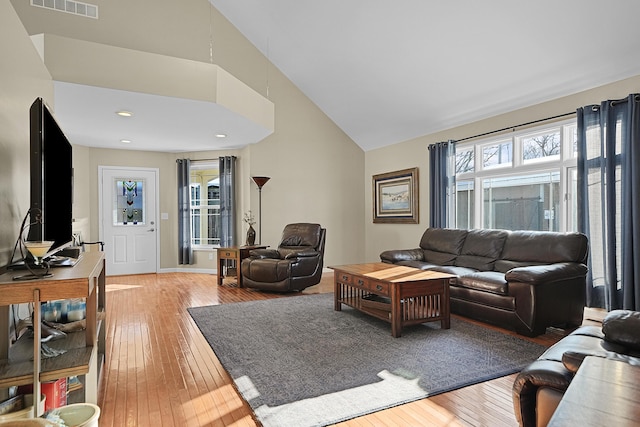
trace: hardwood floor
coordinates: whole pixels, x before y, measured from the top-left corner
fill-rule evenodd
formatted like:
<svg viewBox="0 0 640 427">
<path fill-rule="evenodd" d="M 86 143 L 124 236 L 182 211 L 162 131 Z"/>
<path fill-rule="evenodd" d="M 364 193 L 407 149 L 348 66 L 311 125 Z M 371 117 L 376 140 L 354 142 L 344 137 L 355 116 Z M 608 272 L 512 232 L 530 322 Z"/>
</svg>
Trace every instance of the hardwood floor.
<svg viewBox="0 0 640 427">
<path fill-rule="evenodd" d="M 107 278 L 107 357 L 100 386 L 99 403 L 101 410 L 100 427 L 146 426 L 257 426 L 250 408 L 235 390 L 229 377 L 188 313 L 187 307 L 296 296 L 273 294 L 238 288 L 227 282 L 218 288 L 215 276 L 204 274 L 167 273 L 135 276 L 116 276 Z M 516 426 L 511 399 L 511 388 L 515 374 L 375 413 L 338 424 L 342 427 L 401 426 Z M 307 289 L 305 293 L 333 292 L 333 276 L 329 273 L 324 276 L 321 284 Z M 550 346 L 564 335 L 563 331 L 555 330 L 532 340 Z"/>
</svg>

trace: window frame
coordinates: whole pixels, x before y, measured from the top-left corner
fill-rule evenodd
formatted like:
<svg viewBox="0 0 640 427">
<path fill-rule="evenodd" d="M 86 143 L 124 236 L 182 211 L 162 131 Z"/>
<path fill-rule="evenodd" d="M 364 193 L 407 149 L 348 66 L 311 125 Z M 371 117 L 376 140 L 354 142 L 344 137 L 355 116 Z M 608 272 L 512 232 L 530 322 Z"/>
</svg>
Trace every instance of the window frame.
<svg viewBox="0 0 640 427">
<path fill-rule="evenodd" d="M 200 212 L 200 225 L 201 229 L 199 241 L 203 241 L 202 234 L 202 221 L 203 213 L 206 212 L 205 218 L 208 222 L 209 215 L 208 211 L 218 205 L 218 212 L 220 200 L 218 197 L 218 204 L 209 204 L 208 191 L 208 187 L 204 188 L 203 183 L 191 181 L 195 171 L 212 170 L 218 171 L 217 175 L 209 180 L 219 179 L 219 163 L 217 158 L 212 160 L 192 160 L 189 173 L 189 178 L 190 194 L 191 196 L 191 189 L 195 187 L 199 187 L 200 197 L 200 203 L 195 206 L 193 199 L 190 200 L 190 224 L 192 232 L 191 239 L 192 248 L 195 250 L 212 250 L 220 247 L 220 243 L 213 243 L 209 244 L 195 243 L 196 238 L 193 233 L 194 215 L 195 211 Z M 201 204 L 203 200 L 206 204 Z M 208 235 L 205 239 L 209 239 Z"/>
<path fill-rule="evenodd" d="M 483 184 L 486 179 L 559 172 L 560 176 L 559 189 L 562 193 L 559 198 L 559 212 L 554 213 L 559 216 L 558 225 L 560 231 L 571 231 L 577 228 L 571 208 L 574 195 L 571 190 L 569 179 L 572 168 L 577 168 L 577 158 L 572 147 L 572 140 L 578 124 L 574 118 L 527 128 L 512 132 L 509 136 L 504 134 L 456 144 L 456 153 L 473 149 L 475 168 L 471 172 L 456 173 L 455 181 L 474 181 L 474 211 L 469 213 L 471 228 L 483 228 L 485 215 L 484 208 Z M 524 162 L 523 140 L 530 137 L 558 131 L 560 136 L 560 153 L 559 158 L 555 158 Z M 511 142 L 512 146 L 512 160 L 510 164 L 499 165 L 484 167 L 483 151 L 486 147 Z M 454 222 L 454 227 L 459 227 L 457 222 L 459 217 L 457 210 L 458 190 L 456 183 L 455 196 L 455 207 L 456 211 L 451 217 Z"/>
</svg>

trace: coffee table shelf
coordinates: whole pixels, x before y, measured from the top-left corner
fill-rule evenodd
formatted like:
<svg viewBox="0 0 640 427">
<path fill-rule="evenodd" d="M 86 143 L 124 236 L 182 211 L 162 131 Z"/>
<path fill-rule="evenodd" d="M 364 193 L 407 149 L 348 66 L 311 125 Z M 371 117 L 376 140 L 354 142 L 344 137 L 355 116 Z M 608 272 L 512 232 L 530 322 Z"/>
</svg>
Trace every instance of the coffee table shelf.
<svg viewBox="0 0 640 427">
<path fill-rule="evenodd" d="M 442 329 L 450 328 L 449 284 L 456 276 L 444 273 L 418 270 L 414 268 L 383 263 L 371 263 L 329 267 L 334 270 L 334 310 L 340 311 L 343 303 L 369 315 L 391 323 L 392 336 L 400 338 L 402 327 L 440 320 Z M 388 309 L 380 300 L 389 299 Z"/>
</svg>

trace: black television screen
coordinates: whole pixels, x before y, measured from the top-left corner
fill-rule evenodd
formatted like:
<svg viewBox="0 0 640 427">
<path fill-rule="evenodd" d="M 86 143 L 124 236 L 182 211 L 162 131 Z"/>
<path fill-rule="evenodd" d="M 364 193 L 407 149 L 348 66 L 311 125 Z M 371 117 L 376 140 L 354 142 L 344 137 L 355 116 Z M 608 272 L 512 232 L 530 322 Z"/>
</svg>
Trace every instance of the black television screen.
<svg viewBox="0 0 640 427">
<path fill-rule="evenodd" d="M 71 244 L 73 239 L 72 232 L 73 175 L 72 156 L 72 146 L 57 123 L 53 115 L 42 98 L 37 98 L 31 106 L 30 111 L 30 191 L 31 225 L 29 229 L 28 240 L 45 240 L 54 242 L 48 254 L 52 254 Z M 41 213 L 41 219 L 36 218 L 36 213 Z"/>
</svg>

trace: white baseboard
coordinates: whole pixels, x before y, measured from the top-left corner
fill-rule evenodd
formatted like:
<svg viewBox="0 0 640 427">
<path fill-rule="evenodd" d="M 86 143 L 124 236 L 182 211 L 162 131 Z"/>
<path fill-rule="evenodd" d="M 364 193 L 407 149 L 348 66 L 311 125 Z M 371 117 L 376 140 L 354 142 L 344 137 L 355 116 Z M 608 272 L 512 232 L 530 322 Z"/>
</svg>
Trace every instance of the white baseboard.
<svg viewBox="0 0 640 427">
<path fill-rule="evenodd" d="M 176 268 L 164 268 L 160 269 L 159 274 L 164 273 L 193 273 L 208 274 L 217 275 L 217 269 L 190 268 L 184 268 L 178 267 Z M 333 270 L 325 267 L 322 272 L 323 274 L 328 273 L 333 273 Z"/>
<path fill-rule="evenodd" d="M 159 273 L 195 273 L 206 274 L 217 275 L 217 269 L 190 268 L 183 268 L 177 267 L 179 268 L 166 268 L 160 269 Z"/>
</svg>

